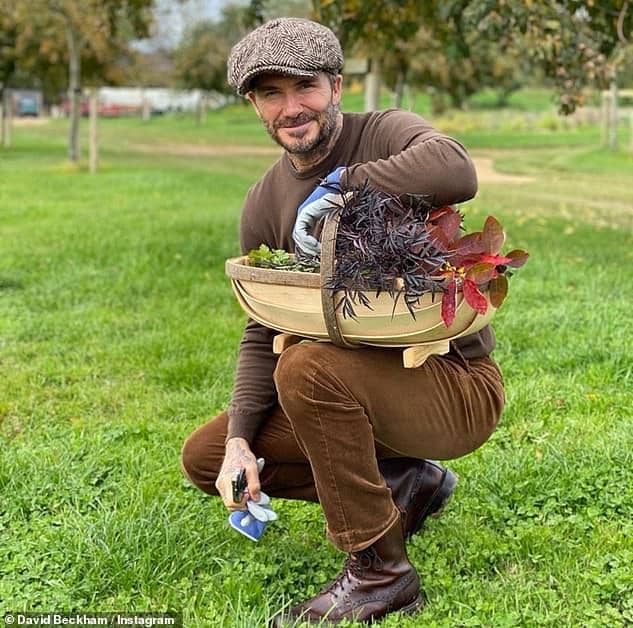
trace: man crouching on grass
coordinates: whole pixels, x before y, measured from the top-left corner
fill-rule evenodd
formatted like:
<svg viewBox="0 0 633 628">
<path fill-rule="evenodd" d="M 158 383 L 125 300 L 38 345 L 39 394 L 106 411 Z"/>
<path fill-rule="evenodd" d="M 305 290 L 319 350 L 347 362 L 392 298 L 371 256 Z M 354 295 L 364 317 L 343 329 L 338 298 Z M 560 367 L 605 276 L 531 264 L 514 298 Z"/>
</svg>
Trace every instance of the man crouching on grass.
<svg viewBox="0 0 633 628">
<path fill-rule="evenodd" d="M 505 401 L 500 371 L 489 355 L 496 343 L 491 328 L 453 341 L 448 355 L 432 356 L 418 369 L 404 369 L 399 350 L 369 347 L 349 350 L 321 342 L 296 344 L 277 357 L 271 349 L 275 331 L 248 320 L 240 347 L 234 390 L 229 409 L 194 431 L 183 445 L 182 466 L 192 482 L 208 494 L 221 496 L 228 510 L 245 510 L 246 494 L 240 503 L 233 502 L 232 481 L 237 471 L 245 469 L 249 497 L 257 502 L 261 489 L 271 496 L 319 502 L 326 518 L 328 539 L 348 556 L 340 575 L 320 594 L 274 618 L 277 626 L 299 618 L 316 624 L 324 617 L 333 624 L 348 619 L 371 621 L 396 611 L 415 612 L 423 603 L 418 574 L 408 559 L 404 541 L 420 530 L 428 516 L 437 515 L 455 488 L 456 475 L 428 458 L 451 459 L 468 454 L 484 443 L 495 429 Z M 340 44 L 330 29 L 309 20 L 282 18 L 268 22 L 250 33 L 233 48 L 228 64 L 228 78 L 239 94 L 247 96 L 272 139 L 284 148 L 284 154 L 248 192 L 241 216 L 240 241 L 243 255 L 263 243 L 272 248 L 318 254 L 319 244 L 310 233 L 322 213 L 326 184 L 360 185 L 366 182 L 387 193 L 428 195 L 436 206 L 459 203 L 475 196 L 477 186 L 475 169 L 464 148 L 415 114 L 394 110 L 356 114 L 340 112 L 343 57 Z M 259 475 L 255 457 L 265 458 L 266 466 Z"/>
</svg>

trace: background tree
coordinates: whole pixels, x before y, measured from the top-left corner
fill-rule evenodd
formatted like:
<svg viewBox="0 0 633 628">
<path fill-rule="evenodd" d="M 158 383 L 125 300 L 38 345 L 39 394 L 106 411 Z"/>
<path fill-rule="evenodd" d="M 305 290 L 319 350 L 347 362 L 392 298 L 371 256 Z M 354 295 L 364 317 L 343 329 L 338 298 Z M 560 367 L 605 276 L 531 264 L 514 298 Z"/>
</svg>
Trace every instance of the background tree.
<svg viewBox="0 0 633 628">
<path fill-rule="evenodd" d="M 224 93 L 228 93 L 228 86 L 226 82 L 226 61 L 230 48 L 230 42 L 221 29 L 218 23 L 211 21 L 204 21 L 195 24 L 186 30 L 179 46 L 174 52 L 174 73 L 179 84 L 187 88 L 195 88 L 218 91 Z"/>
<path fill-rule="evenodd" d="M 4 0 L 0 1 L 0 96 L 2 91 L 14 75 L 17 68 L 17 54 L 16 47 L 18 32 L 17 22 L 14 7 Z"/>
<path fill-rule="evenodd" d="M 511 51 L 502 52 L 497 42 L 483 38 L 465 19 L 462 12 L 447 18 L 439 11 L 433 20 L 426 20 L 411 41 L 406 44 L 402 53 L 404 61 L 401 67 L 402 77 L 399 83 L 419 87 L 423 86 L 431 91 L 433 112 L 440 113 L 447 107 L 446 97 L 454 108 L 466 108 L 469 97 L 487 87 L 496 92 L 499 105 L 505 104 L 510 94 L 521 86 L 532 70 L 519 45 Z M 396 98 L 395 105 L 400 107 L 400 101 Z"/>
<path fill-rule="evenodd" d="M 279 17 L 291 17 L 310 18 L 312 9 L 310 0 L 250 0 L 247 10 L 246 19 L 248 24 L 254 27 L 266 21 Z"/>
<path fill-rule="evenodd" d="M 608 82 L 616 80 L 618 66 L 624 61 L 633 28 L 633 10 L 628 0 L 605 0 L 595 1 L 561 0 L 554 2 L 543 0 L 506 0 L 502 2 L 470 2 L 467 16 L 477 28 L 483 37 L 498 41 L 502 51 L 512 51 L 519 42 L 531 59 L 541 67 L 546 75 L 556 85 L 560 112 L 568 114 L 584 103 L 584 94 L 587 87 L 604 87 Z"/>
<path fill-rule="evenodd" d="M 308 0 L 283 0 L 273 3 L 266 0 L 251 0 L 248 5 L 236 4 L 229 4 L 223 7 L 219 19 L 195 22 L 186 29 L 177 47 L 173 52 L 175 80 L 178 84 L 188 89 L 200 89 L 228 94 L 233 93 L 226 80 L 226 64 L 232 46 L 253 28 L 270 19 L 281 16 L 309 17 L 310 7 Z"/>
<path fill-rule="evenodd" d="M 9 132 L 5 123 L 5 118 L 8 114 L 9 101 L 7 97 L 7 91 L 5 91 L 11 82 L 17 70 L 17 56 L 16 52 L 17 30 L 17 23 L 14 10 L 12 6 L 2 0 L 0 4 L 0 145 L 6 147 L 9 141 L 5 134 Z"/>
<path fill-rule="evenodd" d="M 169 49 L 156 48 L 151 50 L 131 50 L 117 61 L 118 75 L 113 78 L 111 72 L 106 73 L 110 83 L 119 83 L 123 85 L 129 85 L 145 87 L 159 87 L 174 83 L 175 78 L 173 54 Z"/>
<path fill-rule="evenodd" d="M 472 0 L 452 0 L 421 2 L 396 1 L 383 2 L 378 6 L 353 0 L 314 0 L 314 16 L 334 29 L 341 41 L 347 53 L 365 54 L 370 60 L 369 93 L 366 104 L 367 109 L 378 109 L 378 80 L 373 76 L 378 65 L 387 85 L 395 94 L 394 105 L 400 107 L 405 84 L 432 88 L 434 107 L 436 111 L 444 106 L 444 95 L 448 96 L 453 106 L 464 107 L 468 97 L 483 87 L 494 86 L 502 100 L 519 86 L 518 76 L 523 72 L 524 63 L 513 63 L 519 60 L 519 54 L 502 55 L 494 40 L 485 41 L 472 21 L 464 17 Z"/>
<path fill-rule="evenodd" d="M 207 20 L 192 24 L 184 33 L 178 46 L 174 53 L 174 73 L 179 84 L 187 88 L 196 89 L 212 90 L 227 94 L 232 92 L 226 80 L 226 63 L 232 46 L 250 30 L 253 16 L 248 7 L 236 5 L 227 5 L 222 9 L 220 17 L 217 21 Z"/>
<path fill-rule="evenodd" d="M 318 21 L 330 27 L 336 34 L 346 52 L 353 50 L 368 57 L 370 73 L 366 80 L 366 109 L 379 109 L 379 90 L 381 79 L 383 59 L 388 58 L 405 63 L 404 47 L 415 35 L 427 15 L 433 8 L 433 3 L 414 0 L 386 0 L 378 4 L 356 0 L 313 0 L 313 17 Z"/>
<path fill-rule="evenodd" d="M 82 79 L 88 77 L 93 80 L 106 79 L 113 83 L 122 75 L 118 61 L 128 50 L 128 43 L 135 38 L 147 36 L 152 17 L 151 10 L 154 0 L 13 0 L 19 32 L 15 48 L 22 68 L 43 78 L 44 83 L 58 80 L 61 62 L 67 63 L 67 85 L 70 104 L 70 120 L 68 154 L 71 161 L 78 161 L 79 155 L 78 138 Z"/>
</svg>

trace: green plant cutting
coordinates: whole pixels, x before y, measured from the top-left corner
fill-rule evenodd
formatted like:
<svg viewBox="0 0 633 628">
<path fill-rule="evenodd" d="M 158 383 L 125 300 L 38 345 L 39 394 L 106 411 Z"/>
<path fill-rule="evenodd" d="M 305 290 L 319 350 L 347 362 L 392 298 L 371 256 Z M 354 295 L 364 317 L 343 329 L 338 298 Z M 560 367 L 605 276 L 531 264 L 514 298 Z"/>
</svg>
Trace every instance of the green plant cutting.
<svg viewBox="0 0 633 628">
<path fill-rule="evenodd" d="M 251 266 L 280 270 L 315 273 L 320 271 L 320 265 L 318 260 L 297 260 L 294 256 L 283 249 L 271 249 L 266 244 L 261 244 L 258 249 L 253 249 L 248 252 L 248 264 Z"/>
</svg>

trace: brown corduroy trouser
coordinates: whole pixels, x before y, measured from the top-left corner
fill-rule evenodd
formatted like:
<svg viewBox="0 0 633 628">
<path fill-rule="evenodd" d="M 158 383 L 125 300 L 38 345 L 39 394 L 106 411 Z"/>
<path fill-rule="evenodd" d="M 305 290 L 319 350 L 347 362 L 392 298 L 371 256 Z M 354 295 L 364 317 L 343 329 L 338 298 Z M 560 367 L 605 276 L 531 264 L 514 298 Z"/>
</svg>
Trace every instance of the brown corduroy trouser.
<svg viewBox="0 0 633 628">
<path fill-rule="evenodd" d="M 260 478 L 262 489 L 271 496 L 320 502 L 325 515 L 329 539 L 342 551 L 358 551 L 372 544 L 392 525 L 399 514 L 378 467 L 378 459 L 405 456 L 420 458 L 453 459 L 472 452 L 485 442 L 495 429 L 504 405 L 503 380 L 495 363 L 490 357 L 466 360 L 459 355 L 432 356 L 418 369 L 404 369 L 401 351 L 370 347 L 348 350 L 327 343 L 313 342 L 291 346 L 280 356 L 275 373 L 279 404 L 260 428 L 251 448 L 256 456 L 265 458 L 266 464 Z M 207 494 L 218 495 L 214 485 L 223 460 L 228 417 L 224 411 L 191 434 L 182 448 L 182 467 L 191 481 Z"/>
</svg>

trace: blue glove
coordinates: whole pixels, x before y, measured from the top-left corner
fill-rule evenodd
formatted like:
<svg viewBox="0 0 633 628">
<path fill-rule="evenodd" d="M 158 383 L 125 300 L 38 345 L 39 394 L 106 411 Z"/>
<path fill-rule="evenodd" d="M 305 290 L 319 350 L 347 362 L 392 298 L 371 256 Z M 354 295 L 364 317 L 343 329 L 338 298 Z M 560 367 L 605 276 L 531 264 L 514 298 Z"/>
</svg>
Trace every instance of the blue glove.
<svg viewBox="0 0 633 628">
<path fill-rule="evenodd" d="M 320 244 L 317 239 L 310 234 L 318 221 L 340 202 L 340 180 L 342 172 L 345 168 L 341 166 L 330 173 L 303 202 L 298 208 L 296 221 L 293 230 L 293 239 L 297 248 L 311 256 L 316 257 L 320 251 Z"/>
<path fill-rule="evenodd" d="M 340 179 L 345 167 L 340 166 L 328 174 L 298 208 L 297 213 L 299 214 L 309 204 L 320 199 L 328 193 L 332 193 L 340 188 Z"/>
<path fill-rule="evenodd" d="M 259 540 L 264 533 L 269 522 L 277 520 L 277 514 L 273 511 L 270 498 L 266 493 L 260 491 L 260 498 L 257 503 L 250 499 L 246 502 L 247 507 L 247 511 L 235 511 L 230 514 L 229 519 L 229 524 L 232 528 L 256 542 Z M 264 465 L 264 460 L 260 457 L 257 461 L 258 472 L 261 473 Z"/>
<path fill-rule="evenodd" d="M 233 511 L 229 517 L 229 523 L 232 528 L 244 535 L 251 540 L 256 542 L 260 540 L 267 526 L 267 522 L 262 522 L 256 519 L 247 511 Z"/>
<path fill-rule="evenodd" d="M 229 523 L 232 528 L 254 541 L 258 541 L 264 533 L 269 522 L 277 520 L 278 516 L 273 510 L 270 502 L 270 498 L 264 492 L 260 492 L 261 497 L 259 502 L 255 502 L 251 500 L 247 500 L 247 511 L 235 511 L 230 514 L 229 519 Z"/>
</svg>

